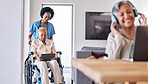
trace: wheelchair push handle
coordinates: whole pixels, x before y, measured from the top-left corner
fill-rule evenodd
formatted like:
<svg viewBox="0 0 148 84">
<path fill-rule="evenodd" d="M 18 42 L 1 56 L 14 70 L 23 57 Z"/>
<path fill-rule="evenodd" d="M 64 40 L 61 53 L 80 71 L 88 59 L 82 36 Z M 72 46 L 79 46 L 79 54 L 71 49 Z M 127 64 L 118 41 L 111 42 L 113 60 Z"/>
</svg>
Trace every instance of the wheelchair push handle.
<svg viewBox="0 0 148 84">
<path fill-rule="evenodd" d="M 34 53 L 33 52 L 29 52 L 29 56 L 33 55 Z"/>
<path fill-rule="evenodd" d="M 60 55 L 62 55 L 62 52 L 60 51 L 55 52 Z"/>
</svg>

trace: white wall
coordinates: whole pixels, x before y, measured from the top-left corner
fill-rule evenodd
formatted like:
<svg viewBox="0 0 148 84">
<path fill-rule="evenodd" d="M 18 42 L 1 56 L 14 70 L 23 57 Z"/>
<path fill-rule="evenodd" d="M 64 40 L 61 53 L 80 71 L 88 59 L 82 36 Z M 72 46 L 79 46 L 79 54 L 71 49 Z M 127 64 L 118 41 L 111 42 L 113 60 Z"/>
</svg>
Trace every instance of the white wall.
<svg viewBox="0 0 148 84">
<path fill-rule="evenodd" d="M 21 4 L 21 0 L 1 0 L 0 3 L 0 11 L 1 9 L 0 18 L 1 19 L 0 22 L 1 26 L 0 27 L 0 59 L 1 57 L 0 66 L 1 66 L 0 71 L 0 84 L 22 84 L 21 79 L 21 75 L 24 73 L 21 73 L 22 65 L 23 62 L 21 56 L 22 53 L 21 52 L 23 47 L 21 45 L 22 37 L 21 39 L 23 32 L 22 34 L 21 19 L 21 9 L 22 5 Z M 31 14 L 32 20 L 31 18 L 31 23 L 35 21 L 39 18 L 39 11 L 41 7 L 40 3 L 75 3 L 75 33 L 75 39 L 74 37 L 75 43 L 74 41 L 75 46 L 75 50 L 80 50 L 81 47 L 85 45 L 96 46 L 105 46 L 105 41 L 85 41 L 84 36 L 85 38 L 85 11 L 110 11 L 115 2 L 120 0 L 31 0 L 31 12 L 33 11 L 35 12 Z M 131 0 L 135 5 L 138 10 L 140 10 L 140 12 L 143 12 L 148 18 L 148 13 L 147 11 L 148 7 L 147 2 L 148 4 L 148 0 Z M 25 7 L 25 9 L 30 6 L 29 2 L 28 0 L 24 0 L 25 2 L 27 1 L 28 6 Z M 29 19 L 29 16 L 27 16 L 27 19 Z M 29 14 L 28 12 L 25 14 Z M 25 30 L 26 32 L 29 30 Z M 38 10 L 33 10 L 36 9 Z M 25 20 L 28 21 L 30 20 Z"/>
<path fill-rule="evenodd" d="M 31 11 L 31 17 L 30 21 L 31 24 L 35 21 L 39 19 L 40 19 L 39 12 L 41 8 L 41 4 L 44 3 L 74 3 L 75 5 L 75 24 L 74 24 L 75 26 L 74 31 L 75 29 L 74 34 L 74 51 L 80 50 L 83 46 L 96 46 L 105 47 L 106 45 L 106 41 L 98 40 L 85 40 L 85 13 L 86 11 L 99 12 L 110 12 L 114 4 L 118 1 L 121 1 L 119 0 L 31 0 L 31 7 L 30 5 Z M 135 6 L 138 10 L 143 13 L 148 17 L 148 12 L 144 11 L 147 10 L 148 6 L 146 3 L 148 3 L 148 1 L 146 0 L 131 0 Z"/>
<path fill-rule="evenodd" d="M 22 68 L 22 63 L 25 63 L 22 60 L 21 56 L 23 48 L 21 44 L 22 40 L 23 33 L 22 32 L 23 30 L 21 26 L 21 10 L 22 6 L 21 4 L 21 0 L 1 0 L 0 3 L 0 11 L 1 9 L 0 18 L 1 19 L 0 22 L 1 26 L 0 27 L 0 59 L 1 57 L 0 64 L 1 68 L 0 69 L 0 84 L 22 84 L 21 79 L 23 77 L 21 77 L 23 73 L 20 71 L 24 70 Z M 41 7 L 41 3 L 75 3 L 75 33 L 75 39 L 74 37 L 75 43 L 74 41 L 75 46 L 75 50 L 80 50 L 81 47 L 85 45 L 96 46 L 105 46 L 105 41 L 85 41 L 84 36 L 85 38 L 85 11 L 106 11 L 106 12 L 110 11 L 115 2 L 120 0 L 31 0 L 31 10 L 29 11 L 33 12 L 31 15 L 32 18 L 30 23 L 34 22 L 35 21 L 39 18 L 39 11 Z M 148 13 L 147 11 L 148 7 L 147 2 L 148 4 L 148 0 L 131 0 L 135 5 L 138 10 L 140 10 L 140 12 L 143 12 L 148 18 Z M 25 10 L 26 10 L 27 7 L 27 11 L 30 9 L 28 8 L 30 5 L 30 0 L 23 0 L 26 2 L 27 1 L 27 6 L 25 6 Z M 29 18 L 28 19 L 29 12 L 28 12 L 24 14 L 28 14 L 26 19 L 27 23 L 25 24 L 28 24 Z M 26 34 L 25 37 L 25 43 L 26 41 Z M 25 29 L 28 28 L 26 25 Z M 25 30 L 26 32 L 29 30 Z M 33 10 L 36 9 L 38 10 Z"/>
<path fill-rule="evenodd" d="M 21 1 L 23 0 L 1 0 L 0 3 L 0 36 L 0 84 L 21 84 L 21 69 L 22 65 L 21 60 L 22 62 L 21 53 L 21 38 L 23 34 L 20 33 L 22 33 L 21 20 L 21 7 L 22 9 Z"/>
<path fill-rule="evenodd" d="M 28 55 L 29 51 L 28 39 L 30 24 L 30 0 L 25 0 L 24 3 L 24 43 L 23 47 L 24 45 L 24 50 L 23 54 L 24 56 L 24 60 L 25 60 Z M 24 62 L 25 61 L 23 61 L 23 62 Z"/>
</svg>

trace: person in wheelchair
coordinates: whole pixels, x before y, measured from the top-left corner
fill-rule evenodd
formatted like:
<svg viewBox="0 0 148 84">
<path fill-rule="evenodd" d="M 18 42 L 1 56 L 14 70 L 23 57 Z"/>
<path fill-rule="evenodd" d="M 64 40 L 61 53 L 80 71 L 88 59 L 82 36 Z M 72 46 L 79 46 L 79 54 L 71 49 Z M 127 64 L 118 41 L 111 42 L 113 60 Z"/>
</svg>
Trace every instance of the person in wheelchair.
<svg viewBox="0 0 148 84">
<path fill-rule="evenodd" d="M 46 28 L 43 27 L 39 29 L 38 32 L 39 39 L 33 40 L 31 47 L 31 51 L 34 52 L 35 61 L 34 61 L 35 63 L 33 64 L 38 65 L 36 66 L 40 69 L 41 81 L 42 84 L 49 84 L 48 71 L 48 67 L 50 67 L 53 73 L 54 77 L 54 83 L 57 84 L 62 84 L 61 73 L 59 67 L 59 66 L 56 60 L 57 56 L 53 40 L 46 39 L 47 33 L 47 32 Z M 53 58 L 49 61 L 41 61 L 44 60 L 40 58 L 42 54 L 56 54 L 54 58 Z"/>
</svg>

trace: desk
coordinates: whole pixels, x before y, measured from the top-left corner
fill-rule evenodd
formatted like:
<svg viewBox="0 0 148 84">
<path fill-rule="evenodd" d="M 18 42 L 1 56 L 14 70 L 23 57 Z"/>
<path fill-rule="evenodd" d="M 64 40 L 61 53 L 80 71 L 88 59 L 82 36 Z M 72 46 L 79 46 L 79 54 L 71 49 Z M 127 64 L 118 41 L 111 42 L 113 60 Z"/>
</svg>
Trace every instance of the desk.
<svg viewBox="0 0 148 84">
<path fill-rule="evenodd" d="M 113 82 L 122 82 L 127 81 L 131 82 L 144 81 L 148 81 L 148 71 L 147 62 L 131 62 L 120 60 L 105 60 L 89 59 L 90 60 L 86 59 L 72 59 L 72 66 L 73 66 L 79 70 L 84 74 L 94 81 L 96 83 Z"/>
</svg>

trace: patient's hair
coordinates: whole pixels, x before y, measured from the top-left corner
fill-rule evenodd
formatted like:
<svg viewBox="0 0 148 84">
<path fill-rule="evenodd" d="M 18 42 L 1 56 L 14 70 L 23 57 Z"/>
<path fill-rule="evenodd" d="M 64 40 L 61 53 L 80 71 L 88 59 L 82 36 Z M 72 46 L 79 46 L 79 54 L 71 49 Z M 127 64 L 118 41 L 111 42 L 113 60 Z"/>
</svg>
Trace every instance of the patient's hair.
<svg viewBox="0 0 148 84">
<path fill-rule="evenodd" d="M 47 29 L 43 27 L 42 27 L 40 28 L 39 28 L 38 32 L 43 31 L 45 31 L 47 35 Z"/>
<path fill-rule="evenodd" d="M 119 11 L 121 5 L 126 4 L 127 4 L 132 7 L 131 8 L 135 7 L 134 6 L 131 2 L 127 0 L 122 0 L 124 1 L 120 1 L 115 4 L 112 9 L 112 13 L 114 14 Z"/>
</svg>

